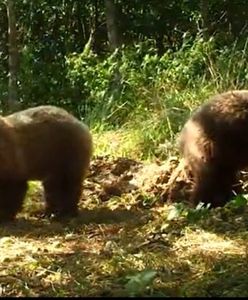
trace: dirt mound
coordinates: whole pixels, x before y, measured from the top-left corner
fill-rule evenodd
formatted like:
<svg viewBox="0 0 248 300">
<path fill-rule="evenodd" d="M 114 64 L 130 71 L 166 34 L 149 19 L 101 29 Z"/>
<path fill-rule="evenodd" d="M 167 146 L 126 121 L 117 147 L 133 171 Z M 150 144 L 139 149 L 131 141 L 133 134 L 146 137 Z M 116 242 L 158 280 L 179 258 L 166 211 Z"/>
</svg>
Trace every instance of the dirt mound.
<svg viewBox="0 0 248 300">
<path fill-rule="evenodd" d="M 135 161 L 128 158 L 118 158 L 113 160 L 108 156 L 103 156 L 97 157 L 92 161 L 90 168 L 89 173 L 84 185 L 88 193 L 97 195 L 99 199 L 103 201 L 107 200 L 113 196 L 121 196 L 122 194 L 129 193 L 132 191 L 137 189 L 138 187 L 130 183 L 135 173 L 143 165 L 139 162 Z"/>
<path fill-rule="evenodd" d="M 187 198 L 190 188 L 190 183 L 185 176 L 184 172 L 179 172 L 175 180 L 171 180 L 172 175 L 179 166 L 179 158 L 173 157 L 164 162 L 158 162 L 147 164 L 123 157 L 112 160 L 109 156 L 101 156 L 94 159 L 91 164 L 88 176 L 84 184 L 84 189 L 87 195 L 95 195 L 102 201 L 106 201 L 114 196 L 120 196 L 127 193 L 146 194 L 152 197 L 158 197 L 165 202 L 170 198 L 170 202 L 176 199 Z"/>
<path fill-rule="evenodd" d="M 115 196 L 121 196 L 130 193 L 138 195 L 145 195 L 159 199 L 163 202 L 189 202 L 189 198 L 192 187 L 192 181 L 187 175 L 185 163 L 177 157 L 172 157 L 163 162 L 158 161 L 153 163 L 146 163 L 137 161 L 124 157 L 113 159 L 109 156 L 99 156 L 94 159 L 91 164 L 88 176 L 84 184 L 84 197 L 91 196 L 95 197 L 101 201 L 106 201 Z M 242 187 L 244 192 L 248 192 L 248 172 L 243 170 L 240 174 L 240 184 Z"/>
</svg>

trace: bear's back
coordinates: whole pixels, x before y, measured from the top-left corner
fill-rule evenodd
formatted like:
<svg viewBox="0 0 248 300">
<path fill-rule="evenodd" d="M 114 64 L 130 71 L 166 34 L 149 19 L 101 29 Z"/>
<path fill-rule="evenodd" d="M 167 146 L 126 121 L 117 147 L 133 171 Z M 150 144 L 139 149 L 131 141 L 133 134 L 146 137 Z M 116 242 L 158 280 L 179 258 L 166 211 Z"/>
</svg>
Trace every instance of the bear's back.
<svg viewBox="0 0 248 300">
<path fill-rule="evenodd" d="M 196 110 L 185 124 L 179 138 L 180 151 L 186 155 L 193 152 L 200 156 L 209 156 L 212 151 L 218 156 L 217 160 L 221 157 L 223 157 L 230 161 L 230 157 L 236 157 L 237 163 L 241 165 L 247 163 L 248 141 L 248 90 L 237 90 L 223 93 L 215 96 L 211 98 Z"/>
<path fill-rule="evenodd" d="M 5 117 L 8 121 L 10 121 L 15 127 L 15 125 L 20 126 L 33 123 L 36 124 L 40 122 L 58 122 L 63 121 L 78 122 L 78 121 L 74 116 L 70 114 L 65 110 L 61 108 L 55 106 L 49 105 L 42 105 L 44 106 L 33 107 L 35 108 L 30 108 L 17 112 L 16 112 Z"/>
<path fill-rule="evenodd" d="M 217 95 L 213 96 L 206 102 L 201 105 L 192 115 L 191 119 L 194 121 L 202 122 L 204 127 L 204 121 L 214 124 L 216 126 L 220 124 L 220 126 L 227 125 L 227 130 L 231 124 L 232 129 L 235 123 L 242 125 L 248 124 L 248 90 L 234 90 Z"/>
<path fill-rule="evenodd" d="M 83 163 L 85 157 L 89 157 L 92 151 L 92 142 L 90 133 L 87 126 L 63 109 L 53 106 L 46 105 L 28 109 L 12 114 L 4 118 L 15 135 L 16 146 L 22 154 L 27 176 L 36 179 L 46 176 L 46 173 L 56 172 L 62 164 L 68 164 L 68 169 L 70 166 L 74 167 L 74 161 L 78 164 Z"/>
</svg>

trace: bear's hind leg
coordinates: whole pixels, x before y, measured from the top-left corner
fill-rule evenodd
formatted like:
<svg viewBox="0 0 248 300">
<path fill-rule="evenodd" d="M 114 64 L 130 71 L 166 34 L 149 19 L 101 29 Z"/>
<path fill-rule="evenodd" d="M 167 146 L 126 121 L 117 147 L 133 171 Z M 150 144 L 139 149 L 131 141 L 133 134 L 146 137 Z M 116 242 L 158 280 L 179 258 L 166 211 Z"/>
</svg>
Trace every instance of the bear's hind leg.
<svg viewBox="0 0 248 300">
<path fill-rule="evenodd" d="M 72 217 L 76 216 L 78 212 L 78 204 L 80 197 L 81 193 L 82 177 L 74 178 L 76 177 L 62 176 L 60 174 L 44 181 L 43 183 L 45 195 L 46 207 L 46 215 L 50 216 L 53 215 L 57 218 Z"/>
<path fill-rule="evenodd" d="M 16 181 L 11 180 L 7 181 L 0 181 L 0 222 L 7 222 L 13 220 L 18 212 L 21 210 L 28 186 L 26 181 Z"/>
</svg>

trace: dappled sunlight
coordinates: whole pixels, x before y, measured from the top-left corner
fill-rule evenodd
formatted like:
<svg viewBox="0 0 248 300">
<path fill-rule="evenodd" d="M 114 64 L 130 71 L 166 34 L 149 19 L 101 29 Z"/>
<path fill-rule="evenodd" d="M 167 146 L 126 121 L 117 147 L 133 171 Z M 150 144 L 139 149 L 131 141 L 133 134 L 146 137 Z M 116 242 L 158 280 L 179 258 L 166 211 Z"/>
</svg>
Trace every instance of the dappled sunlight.
<svg viewBox="0 0 248 300">
<path fill-rule="evenodd" d="M 141 139 L 140 133 L 137 131 L 132 129 L 131 131 L 125 130 L 117 130 L 113 130 L 101 132 L 97 132 L 93 133 L 93 140 L 97 141 L 96 147 L 94 151 L 95 156 L 99 156 L 104 155 L 104 156 L 109 155 L 113 157 L 118 157 L 127 156 L 136 159 L 140 158 L 139 143 Z"/>
<path fill-rule="evenodd" d="M 113 159 L 109 157 L 99 157 L 92 161 L 89 173 L 84 185 L 83 195 L 79 204 L 80 212 L 77 218 L 63 222 L 41 218 L 35 213 L 38 206 L 42 209 L 42 190 L 41 185 L 31 181 L 24 209 L 18 216 L 16 221 L 1 227 L 0 232 L 1 261 L 0 274 L 3 286 L 2 295 L 19 296 L 116 296 L 130 295 L 126 285 L 130 277 L 141 276 L 142 272 L 155 272 L 152 287 L 154 293 L 170 296 L 195 296 L 201 291 L 201 295 L 222 295 L 229 287 L 220 280 L 220 274 L 224 274 L 230 286 L 236 284 L 236 294 L 244 294 L 245 279 L 244 274 L 248 271 L 244 263 L 247 256 L 246 207 L 242 208 L 242 216 L 240 209 L 222 208 L 210 210 L 205 218 L 201 217 L 192 222 L 183 211 L 171 217 L 171 212 L 176 206 L 167 204 L 159 198 L 178 162 L 177 158 L 161 163 L 139 162 L 125 157 Z M 211 285 L 218 286 L 212 292 Z M 235 274 L 235 281 L 231 274 Z"/>
<path fill-rule="evenodd" d="M 246 254 L 246 247 L 239 243 L 243 240 L 237 239 L 233 239 L 213 233 L 200 229 L 193 230 L 189 229 L 186 229 L 183 237 L 178 239 L 174 244 L 175 249 L 180 249 L 181 255 L 185 255 L 185 256 L 203 253 L 205 255 L 209 254 L 221 256 L 224 256 L 228 254 L 233 255 L 237 254 L 241 256 Z"/>
</svg>

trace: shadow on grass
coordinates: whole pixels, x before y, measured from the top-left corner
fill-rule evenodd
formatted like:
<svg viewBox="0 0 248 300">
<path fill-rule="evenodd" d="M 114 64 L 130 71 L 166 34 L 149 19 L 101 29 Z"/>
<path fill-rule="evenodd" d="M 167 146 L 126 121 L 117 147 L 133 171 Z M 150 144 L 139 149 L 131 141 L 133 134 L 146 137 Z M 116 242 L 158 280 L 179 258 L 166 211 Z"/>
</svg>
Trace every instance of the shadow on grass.
<svg viewBox="0 0 248 300">
<path fill-rule="evenodd" d="M 192 217 L 190 220 L 189 216 L 185 216 L 173 219 L 169 221 L 165 219 L 168 224 L 166 228 L 166 232 L 171 232 L 176 230 L 178 233 L 182 232 L 185 227 L 189 226 L 193 228 L 200 228 L 206 231 L 214 233 L 221 236 L 225 235 L 227 237 L 232 238 L 236 238 L 243 237 L 248 238 L 248 205 L 243 207 L 232 208 L 228 207 L 220 207 L 212 209 L 209 209 L 206 215 L 202 216 L 195 211 L 194 212 L 196 217 L 195 220 Z M 190 207 L 186 206 L 186 210 Z"/>
<path fill-rule="evenodd" d="M 224 207 L 212 210 L 206 219 L 196 222 L 197 226 L 207 231 L 215 233 L 219 235 L 224 235 L 230 238 L 248 237 L 248 231 L 247 233 L 248 223 L 248 207 L 244 207 L 233 209 L 228 209 Z"/>
<path fill-rule="evenodd" d="M 213 261 L 212 269 L 204 274 L 199 278 L 191 278 L 188 282 L 184 282 L 181 288 L 180 295 L 178 296 L 189 297 L 194 297 L 198 296 L 205 297 L 248 297 L 248 287 L 247 274 L 248 270 L 247 257 L 239 255 L 228 255 L 219 259 L 217 254 L 215 258 L 211 257 Z"/>
<path fill-rule="evenodd" d="M 15 223 L 0 229 L 0 236 L 11 235 L 29 237 L 39 240 L 43 237 L 62 236 L 69 232 L 76 233 L 70 240 L 62 239 L 63 252 L 57 252 L 55 247 L 54 252 L 44 252 L 42 248 L 39 252 L 27 253 L 27 257 L 31 256 L 33 260 L 27 259 L 27 265 L 18 262 L 12 268 L 10 259 L 2 264 L 7 264 L 7 269 L 1 283 L 6 295 L 11 296 L 21 295 L 26 296 L 103 296 L 107 297 L 120 296 L 129 296 L 129 291 L 124 288 L 127 281 L 127 276 L 139 273 L 140 270 L 154 269 L 158 272 L 150 290 L 145 287 L 141 290 L 140 296 L 193 297 L 197 296 L 208 297 L 239 297 L 248 296 L 248 287 L 247 274 L 248 270 L 247 255 L 244 250 L 247 246 L 247 237 L 242 237 L 238 241 L 243 250 L 234 253 L 222 252 L 219 248 L 209 251 L 202 248 L 197 252 L 189 251 L 186 257 L 183 249 L 175 249 L 171 247 L 166 251 L 151 244 L 147 247 L 141 246 L 134 253 L 132 250 L 146 238 L 146 231 L 140 231 L 143 224 L 147 223 L 150 216 L 147 210 L 130 211 L 123 209 L 110 210 L 105 208 L 90 210 L 82 210 L 79 217 L 65 224 L 46 220 L 32 220 L 18 219 Z M 231 223 L 228 233 L 233 236 L 239 234 L 237 227 L 239 223 L 231 222 L 235 219 L 242 224 L 241 229 L 245 229 L 246 218 L 243 214 L 233 213 L 229 215 Z M 202 222 L 197 222 L 196 226 L 201 226 L 210 231 L 222 234 L 218 229 L 223 221 L 213 221 L 218 211 Z M 99 229 L 96 236 L 88 234 L 96 224 L 118 224 L 118 230 L 115 232 Z M 176 240 L 182 234 L 183 228 L 188 224 L 171 221 L 169 231 L 174 232 L 172 240 Z M 110 242 L 114 244 L 112 249 L 105 246 Z M 35 259 L 35 269 L 32 263 Z"/>
<path fill-rule="evenodd" d="M 118 251 L 110 255 L 103 252 L 95 253 L 83 251 L 79 243 L 70 248 L 70 252 L 62 254 L 46 254 L 46 260 L 39 259 L 39 265 L 43 267 L 45 271 L 39 277 L 38 282 L 35 278 L 34 273 L 23 272 L 15 273 L 15 278 L 6 276 L 2 286 L 6 286 L 6 293 L 9 289 L 9 295 L 15 296 L 14 289 L 10 289 L 14 284 L 19 284 L 15 289 L 27 296 L 97 296 L 113 297 L 116 296 L 129 296 L 129 292 L 124 288 L 127 281 L 127 276 L 140 272 L 140 266 L 128 264 L 129 257 L 127 253 L 122 255 Z M 196 254 L 197 258 L 193 255 L 186 261 L 175 254 L 173 262 L 166 269 L 166 260 L 160 260 L 158 253 L 154 252 L 153 255 L 157 256 L 157 260 L 156 265 L 157 275 L 151 289 L 142 288 L 140 296 L 192 297 L 200 296 L 203 297 L 248 297 L 248 283 L 247 279 L 248 265 L 244 256 L 237 254 L 217 256 L 219 255 Z M 154 269 L 154 265 L 147 261 L 145 253 L 140 258 L 146 266 L 146 269 Z M 204 264 L 208 267 L 203 267 L 201 274 L 196 274 L 195 269 L 198 268 L 198 263 Z M 51 275 L 55 275 L 50 277 L 50 282 L 46 279 Z M 26 289 L 22 288 L 26 285 Z"/>
<path fill-rule="evenodd" d="M 56 234 L 60 234 L 62 235 L 69 230 L 74 231 L 81 230 L 83 225 L 96 224 L 128 224 L 141 225 L 147 222 L 149 218 L 149 212 L 146 210 L 135 210 L 119 209 L 111 210 L 107 208 L 100 208 L 91 210 L 85 209 L 81 209 L 77 217 L 67 221 L 54 221 L 47 218 L 43 218 L 31 217 L 27 219 L 20 217 L 13 222 L 5 224 L 1 224 L 0 229 L 0 236 L 12 235 L 17 236 L 23 236 L 27 235 L 31 237 L 52 236 Z"/>
</svg>

